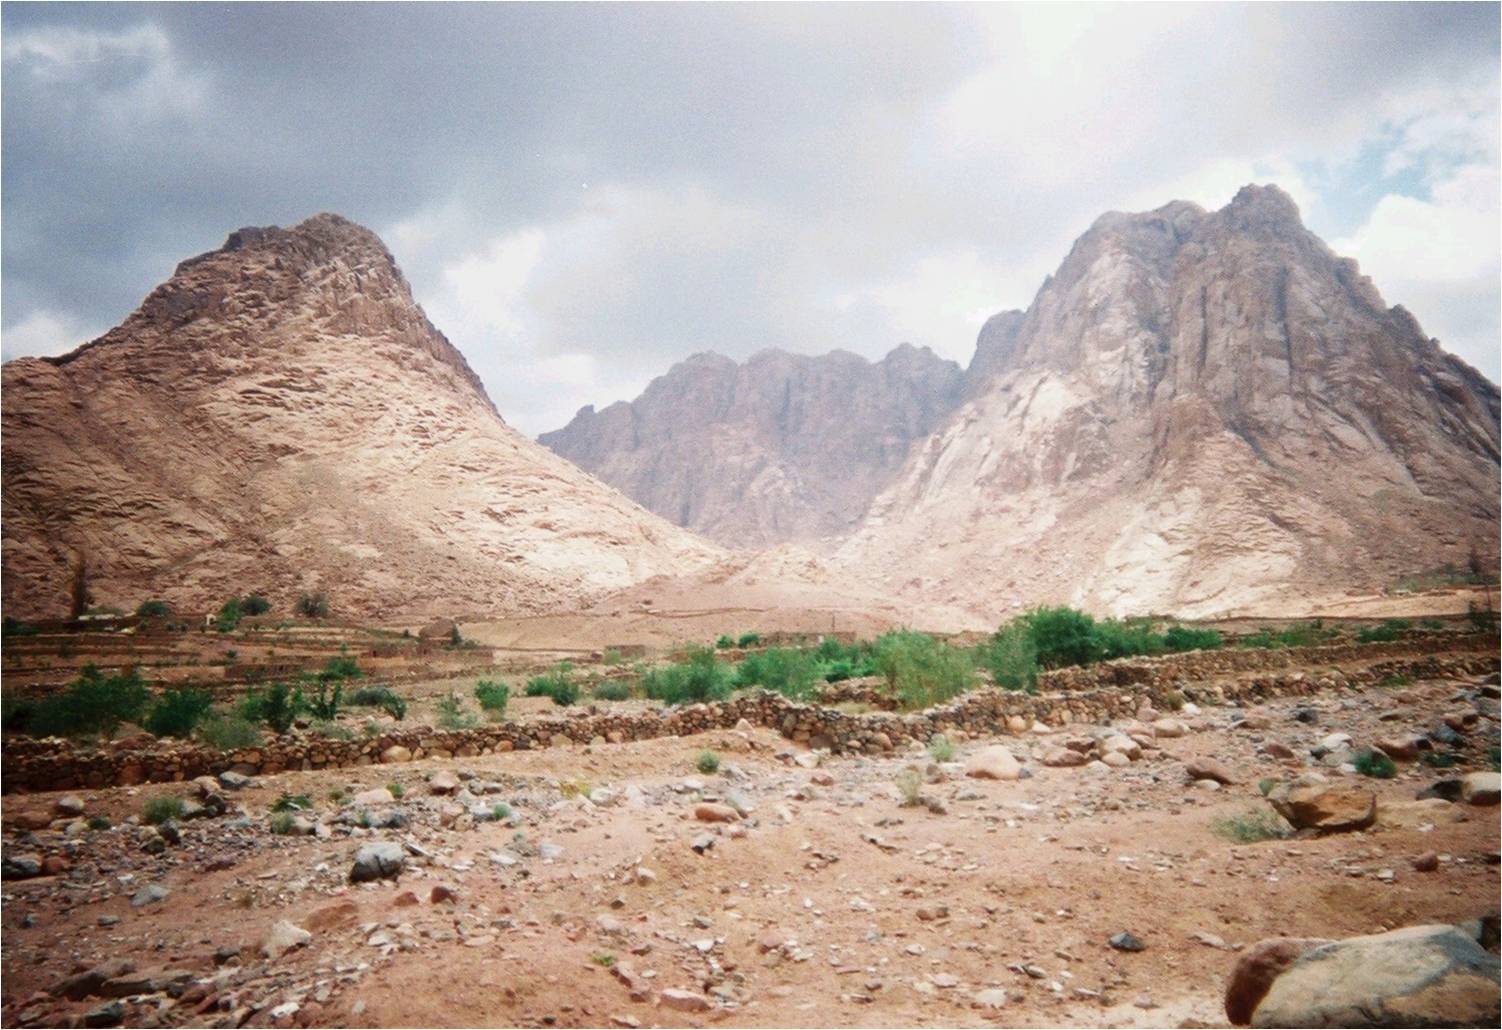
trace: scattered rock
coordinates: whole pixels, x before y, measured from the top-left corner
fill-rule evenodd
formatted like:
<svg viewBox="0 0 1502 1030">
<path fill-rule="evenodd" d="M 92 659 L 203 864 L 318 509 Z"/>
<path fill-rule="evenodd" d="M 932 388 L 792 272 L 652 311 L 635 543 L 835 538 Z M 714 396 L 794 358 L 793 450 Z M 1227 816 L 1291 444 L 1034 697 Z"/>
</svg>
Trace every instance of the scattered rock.
<svg viewBox="0 0 1502 1030">
<path fill-rule="evenodd" d="M 1111 937 L 1108 942 L 1109 946 L 1115 950 L 1129 952 L 1139 952 L 1145 950 L 1145 944 L 1133 934 L 1124 931 Z"/>
<path fill-rule="evenodd" d="M 728 805 L 711 802 L 701 802 L 694 807 L 694 818 L 701 822 L 724 823 L 738 821 L 741 817 L 740 813 L 734 808 Z"/>
<path fill-rule="evenodd" d="M 660 997 L 661 1005 L 678 1011 L 695 1012 L 707 1011 L 713 1007 L 712 1003 L 707 997 L 691 991 L 673 988 L 662 990 Z"/>
<path fill-rule="evenodd" d="M 148 884 L 134 894 L 130 902 L 133 908 L 140 908 L 161 902 L 169 896 L 169 889 L 157 884 Z"/>
<path fill-rule="evenodd" d="M 1415 871 L 1422 872 L 1432 872 L 1437 870 L 1439 866 L 1439 858 L 1435 852 L 1429 851 L 1413 857 L 1410 864 Z"/>
<path fill-rule="evenodd" d="M 399 844 L 387 841 L 368 844 L 361 847 L 356 854 L 349 876 L 351 882 L 363 882 L 398 877 L 405 863 L 405 856 L 403 850 Z"/>
<path fill-rule="evenodd" d="M 1275 938 L 1258 942 L 1241 955 L 1233 968 L 1228 980 L 1224 1000 L 1225 1011 L 1230 1022 L 1236 1025 L 1245 1025 L 1250 1022 L 1253 1013 L 1275 979 L 1309 949 L 1330 943 L 1327 939 Z"/>
<path fill-rule="evenodd" d="M 311 940 L 312 933 L 284 919 L 276 922 L 269 930 L 261 945 L 261 952 L 268 959 L 274 961 L 288 951 L 304 946 Z"/>
<path fill-rule="evenodd" d="M 1268 800 L 1276 811 L 1296 829 L 1310 829 L 1322 832 L 1341 832 L 1365 829 L 1373 825 L 1377 816 L 1377 799 L 1373 791 L 1354 784 L 1320 782 L 1309 777 L 1301 777 L 1291 782 L 1277 785 L 1268 795 Z"/>
<path fill-rule="evenodd" d="M 1001 745 L 995 745 L 983 749 L 971 756 L 966 764 L 965 771 L 968 777 L 1007 781 L 1018 780 L 1021 767 L 1008 748 Z"/>
<path fill-rule="evenodd" d="M 1465 803 L 1478 806 L 1497 806 L 1502 796 L 1502 775 L 1496 772 L 1478 771 L 1467 774 L 1461 781 L 1461 798 Z"/>
<path fill-rule="evenodd" d="M 1186 765 L 1186 770 L 1190 779 L 1194 781 L 1210 780 L 1222 785 L 1232 785 L 1238 781 L 1227 767 L 1216 759 L 1205 757 L 1200 757 L 1189 761 Z"/>
</svg>

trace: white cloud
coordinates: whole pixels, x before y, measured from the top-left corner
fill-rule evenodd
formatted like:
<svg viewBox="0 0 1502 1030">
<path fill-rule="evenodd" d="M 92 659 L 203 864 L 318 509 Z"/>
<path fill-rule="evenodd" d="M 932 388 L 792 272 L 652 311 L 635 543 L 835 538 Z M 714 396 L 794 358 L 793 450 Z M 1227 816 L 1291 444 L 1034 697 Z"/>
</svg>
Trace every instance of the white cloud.
<svg viewBox="0 0 1502 1030">
<path fill-rule="evenodd" d="M 1400 194 L 1383 195 L 1365 222 L 1349 237 L 1332 242 L 1335 251 L 1358 259 L 1364 273 L 1371 276 L 1389 303 L 1402 304 L 1417 317 L 1427 333 L 1438 338 L 1446 348 L 1460 355 L 1495 381 L 1499 376 L 1498 286 L 1502 268 L 1498 242 L 1502 232 L 1498 199 L 1502 186 L 1496 166 L 1462 166 L 1433 186 L 1429 200 Z"/>
<path fill-rule="evenodd" d="M 68 26 L 47 26 L 7 32 L 1 52 L 8 74 L 28 74 L 37 87 L 71 96 L 75 115 L 90 111 L 102 123 L 120 130 L 145 122 L 201 113 L 210 94 L 211 80 L 206 73 L 186 68 L 165 31 L 149 23 L 115 32 L 87 30 Z"/>
<path fill-rule="evenodd" d="M 86 324 L 83 320 L 67 312 L 57 312 L 45 309 L 37 309 L 28 313 L 24 318 L 0 331 L 0 353 L 4 360 L 25 356 L 38 356 L 62 354 L 100 335 L 104 330 Z"/>
</svg>

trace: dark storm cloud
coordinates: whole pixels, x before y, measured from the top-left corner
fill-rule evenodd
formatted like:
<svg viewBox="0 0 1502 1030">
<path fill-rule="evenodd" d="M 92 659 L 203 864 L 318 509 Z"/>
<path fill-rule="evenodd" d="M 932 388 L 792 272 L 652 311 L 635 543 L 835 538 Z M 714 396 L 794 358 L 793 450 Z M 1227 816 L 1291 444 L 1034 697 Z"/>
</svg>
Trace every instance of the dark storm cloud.
<svg viewBox="0 0 1502 1030">
<path fill-rule="evenodd" d="M 1249 177 L 1284 179 L 1315 228 L 1375 256 L 1402 252 L 1399 222 L 1378 220 L 1379 199 L 1400 189 L 1398 172 L 1371 172 L 1361 210 L 1320 192 L 1374 148 L 1419 151 L 1400 188 L 1467 225 L 1472 195 L 1447 187 L 1460 171 L 1496 175 L 1495 137 L 1497 21 L 1492 5 L 1068 7 L 563 5 L 7 5 L 3 6 L 4 353 L 62 350 L 117 322 L 182 258 L 215 246 L 239 224 L 290 223 L 319 210 L 336 210 L 383 233 L 436 322 L 465 350 L 509 418 L 531 432 L 552 427 L 583 402 L 609 402 L 696 349 L 743 355 L 770 344 L 817 352 L 837 345 L 875 355 L 908 337 L 964 360 L 983 314 L 1026 301 L 1078 232 L 1104 208 L 1157 205 L 1178 194 L 1217 204 Z M 1459 297 L 1455 347 L 1497 374 L 1466 347 L 1495 346 L 1496 327 L 1494 240 L 1485 254 L 1440 286 L 1415 280 L 1414 296 Z M 1415 309 L 1430 331 L 1445 336 L 1444 313 Z"/>
</svg>

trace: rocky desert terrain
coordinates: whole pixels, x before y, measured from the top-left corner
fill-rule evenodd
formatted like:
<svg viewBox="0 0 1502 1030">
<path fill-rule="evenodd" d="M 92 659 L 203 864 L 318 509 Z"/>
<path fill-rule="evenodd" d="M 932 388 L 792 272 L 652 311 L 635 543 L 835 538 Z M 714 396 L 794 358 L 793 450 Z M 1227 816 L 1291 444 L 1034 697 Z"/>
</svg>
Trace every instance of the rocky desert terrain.
<svg viewBox="0 0 1502 1030">
<path fill-rule="evenodd" d="M 460 625 L 464 647 L 398 628 L 246 626 L 230 634 L 182 633 L 171 665 L 187 683 L 222 673 L 216 695 L 232 698 L 254 666 L 348 657 L 411 704 L 400 724 L 350 708 L 332 730 L 303 723 L 240 752 L 216 753 L 123 728 L 101 748 L 6 740 L 3 1022 L 7 1025 L 156 1026 L 1228 1026 L 1227 986 L 1257 982 L 1238 967 L 1264 938 L 1340 939 L 1419 924 L 1453 924 L 1495 949 L 1498 883 L 1497 638 L 1453 617 L 1385 642 L 1357 643 L 1352 623 L 1318 646 L 1193 652 L 1045 673 L 1035 694 L 981 688 L 935 708 L 892 712 L 878 678 L 829 684 L 806 703 L 752 690 L 710 703 L 665 708 L 635 693 L 617 701 L 589 695 L 567 709 L 517 690 L 504 719 L 458 729 L 442 725 L 439 703 L 490 677 L 517 683 L 566 654 L 595 686 L 642 675 L 568 634 L 548 641 L 533 626 L 530 651 L 472 642 L 501 628 Z M 44 670 L 147 647 L 111 633 L 37 633 L 7 678 L 44 680 Z M 1391 757 L 1390 775 L 1368 775 L 1372 749 Z M 766 648 L 760 641 L 723 652 L 734 662 Z M 669 661 L 672 649 L 640 648 L 643 661 Z M 239 665 L 214 661 L 233 645 Z"/>
</svg>

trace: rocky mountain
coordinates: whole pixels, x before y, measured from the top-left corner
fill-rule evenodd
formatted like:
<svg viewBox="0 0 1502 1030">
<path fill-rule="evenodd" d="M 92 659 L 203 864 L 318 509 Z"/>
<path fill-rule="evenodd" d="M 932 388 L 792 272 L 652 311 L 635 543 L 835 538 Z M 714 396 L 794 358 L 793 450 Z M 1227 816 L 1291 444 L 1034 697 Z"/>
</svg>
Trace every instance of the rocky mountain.
<svg viewBox="0 0 1502 1030">
<path fill-rule="evenodd" d="M 504 424 L 460 353 L 427 321 L 391 256 L 376 235 L 335 215 L 318 215 L 293 228 L 242 228 L 221 249 L 184 262 L 120 327 L 62 357 L 13 360 L 3 368 L 3 588 L 5 612 L 20 617 L 67 613 L 73 577 L 81 564 L 95 602 L 129 608 L 147 597 L 162 597 L 191 609 L 215 606 L 229 594 L 258 590 L 283 606 L 303 590 L 323 590 L 337 611 L 362 614 L 526 611 L 576 603 L 651 577 L 692 571 L 720 557 L 716 549 L 644 510 Z"/>
<path fill-rule="evenodd" d="M 638 399 L 599 410 L 586 406 L 565 428 L 539 437 L 539 441 L 664 517 L 732 548 L 757 548 L 787 542 L 810 542 L 842 536 L 854 529 L 876 495 L 904 465 L 913 442 L 927 437 L 960 402 L 965 381 L 960 368 L 927 350 L 903 344 L 876 363 L 840 350 L 816 357 L 765 349 L 742 364 L 714 354 L 696 354 L 651 383 Z"/>
<path fill-rule="evenodd" d="M 1385 586 L 1404 574 L 1464 563 L 1474 554 L 1497 567 L 1500 399 L 1496 385 L 1428 338 L 1407 310 L 1387 306 L 1372 283 L 1303 226 L 1293 200 L 1276 188 L 1248 186 L 1218 212 L 1180 201 L 1144 214 L 1105 214 L 1083 235 L 1025 313 L 998 315 L 983 331 L 961 407 L 921 444 L 833 559 L 852 570 L 872 571 L 901 591 L 995 615 L 1038 602 L 1073 602 L 1102 612 L 1207 614 L 1246 608 L 1298 607 L 1301 599 Z"/>
</svg>

